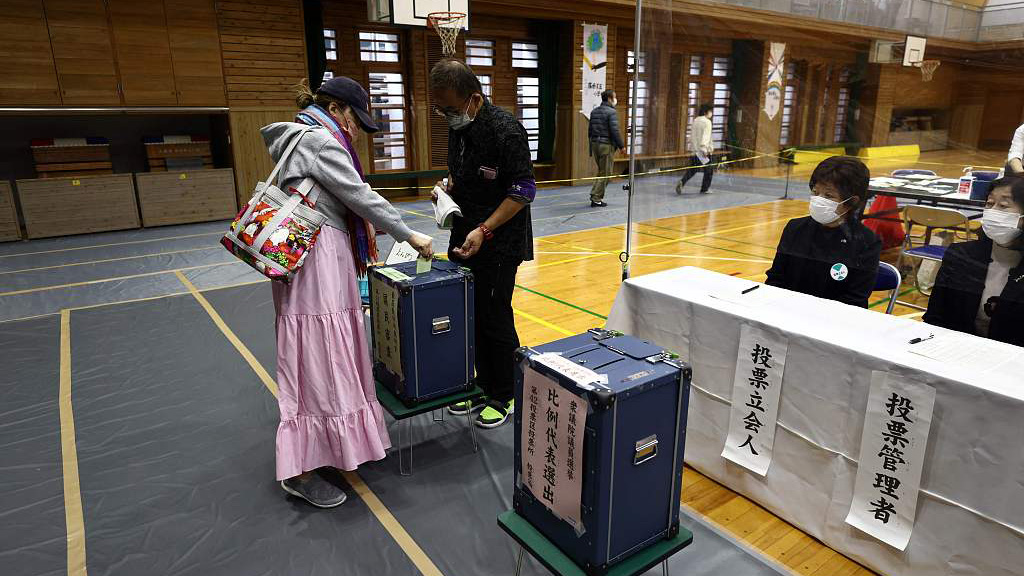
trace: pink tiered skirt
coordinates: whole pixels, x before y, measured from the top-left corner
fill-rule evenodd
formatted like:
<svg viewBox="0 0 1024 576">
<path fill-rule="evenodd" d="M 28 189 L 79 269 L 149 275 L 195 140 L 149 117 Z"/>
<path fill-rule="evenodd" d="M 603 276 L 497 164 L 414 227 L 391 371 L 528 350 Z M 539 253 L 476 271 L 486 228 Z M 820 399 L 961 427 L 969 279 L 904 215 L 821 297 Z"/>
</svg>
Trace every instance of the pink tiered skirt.
<svg viewBox="0 0 1024 576">
<path fill-rule="evenodd" d="M 329 466 L 343 470 L 353 470 L 365 462 L 383 459 L 391 445 L 382 409 L 376 398 L 354 262 L 348 236 L 339 230 L 324 226 L 316 244 L 290 285 L 273 282 L 276 323 L 280 420 L 276 443 L 277 479 L 283 480 L 320 467 Z"/>
</svg>

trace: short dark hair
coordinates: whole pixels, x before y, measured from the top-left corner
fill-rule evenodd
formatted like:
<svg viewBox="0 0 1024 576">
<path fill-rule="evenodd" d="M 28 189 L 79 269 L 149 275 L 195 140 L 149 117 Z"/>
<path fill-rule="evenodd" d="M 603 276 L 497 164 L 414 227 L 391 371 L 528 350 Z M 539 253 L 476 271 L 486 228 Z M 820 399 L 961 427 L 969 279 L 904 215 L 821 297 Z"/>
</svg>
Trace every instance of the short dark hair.
<svg viewBox="0 0 1024 576">
<path fill-rule="evenodd" d="M 1018 205 L 1024 213 L 1024 173 L 1016 173 L 1007 168 L 1007 172 L 1004 172 L 1004 176 L 994 181 L 990 189 L 990 193 L 997 188 L 1004 187 L 1010 187 L 1011 196 L 1014 203 Z"/>
<path fill-rule="evenodd" d="M 700 105 L 698 112 L 698 116 L 703 116 L 710 112 L 714 110 L 713 104 L 705 103 Z"/>
<path fill-rule="evenodd" d="M 432 69 L 430 73 L 430 91 L 435 92 L 446 89 L 451 89 L 461 98 L 467 98 L 476 93 L 483 95 L 483 90 L 479 80 L 469 65 L 460 60 L 452 58 L 445 58 L 438 62 Z"/>
<path fill-rule="evenodd" d="M 614 90 L 610 89 L 605 89 L 601 94 L 602 102 L 607 102 L 611 100 L 616 94 Z"/>
<path fill-rule="evenodd" d="M 844 201 L 856 196 L 856 204 L 850 207 L 850 214 L 857 214 L 860 207 L 864 205 L 867 198 L 870 177 L 870 173 L 865 164 L 856 158 L 845 156 L 832 156 L 822 161 L 814 170 L 809 181 L 809 186 L 812 190 L 819 182 L 830 184 L 836 188 Z"/>
</svg>

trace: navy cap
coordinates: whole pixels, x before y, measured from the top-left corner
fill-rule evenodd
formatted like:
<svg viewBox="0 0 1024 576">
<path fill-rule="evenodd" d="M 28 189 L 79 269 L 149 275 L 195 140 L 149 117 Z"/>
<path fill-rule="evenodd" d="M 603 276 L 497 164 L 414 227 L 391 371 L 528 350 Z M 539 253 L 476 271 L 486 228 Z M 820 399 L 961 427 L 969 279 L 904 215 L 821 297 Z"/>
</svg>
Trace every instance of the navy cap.
<svg viewBox="0 0 1024 576">
<path fill-rule="evenodd" d="M 365 131 L 369 133 L 379 132 L 379 128 L 369 113 L 369 98 L 365 89 L 356 81 L 347 77 L 339 76 L 326 81 L 318 88 L 317 93 L 332 97 L 350 106 Z"/>
</svg>

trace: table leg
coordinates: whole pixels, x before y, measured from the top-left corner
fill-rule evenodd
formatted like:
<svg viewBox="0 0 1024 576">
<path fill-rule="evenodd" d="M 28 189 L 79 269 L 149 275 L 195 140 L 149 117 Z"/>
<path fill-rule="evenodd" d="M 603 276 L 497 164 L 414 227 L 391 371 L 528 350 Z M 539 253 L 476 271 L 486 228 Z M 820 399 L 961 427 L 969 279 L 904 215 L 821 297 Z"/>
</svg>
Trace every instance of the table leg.
<svg viewBox="0 0 1024 576">
<path fill-rule="evenodd" d="M 662 562 L 662 570 L 663 576 L 668 576 L 669 573 L 668 568 L 668 561 L 667 559 Z"/>
<path fill-rule="evenodd" d="M 517 564 L 515 575 L 520 576 L 523 562 L 524 554 L 524 549 L 521 545 L 519 549 Z"/>
<path fill-rule="evenodd" d="M 412 476 L 412 458 L 413 448 L 411 438 L 411 418 L 405 419 L 406 442 L 402 442 L 402 424 L 400 421 L 398 429 L 399 443 L 398 449 L 399 453 L 399 472 L 401 476 Z M 403 454 L 406 448 L 408 449 L 408 468 L 404 464 L 404 459 Z"/>
<path fill-rule="evenodd" d="M 432 411 L 431 415 L 432 415 L 433 422 L 437 423 L 441 423 L 445 422 L 445 416 L 444 414 L 445 410 L 443 407 L 440 411 L 440 419 L 436 415 L 439 411 Z"/>
<path fill-rule="evenodd" d="M 469 426 L 470 430 L 474 453 L 478 452 L 478 446 L 477 435 L 475 429 L 475 425 L 473 415 L 471 410 L 466 416 L 467 420 L 467 425 Z"/>
</svg>

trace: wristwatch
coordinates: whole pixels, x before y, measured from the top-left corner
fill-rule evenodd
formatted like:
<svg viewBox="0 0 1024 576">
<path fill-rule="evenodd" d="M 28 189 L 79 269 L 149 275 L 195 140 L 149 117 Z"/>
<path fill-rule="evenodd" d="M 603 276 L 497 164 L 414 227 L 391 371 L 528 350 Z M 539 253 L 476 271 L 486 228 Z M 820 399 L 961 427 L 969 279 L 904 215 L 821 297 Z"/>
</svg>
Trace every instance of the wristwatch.
<svg viewBox="0 0 1024 576">
<path fill-rule="evenodd" d="M 493 239 L 494 235 L 493 231 L 489 229 L 486 225 L 482 224 L 479 227 L 484 237 L 484 240 L 489 241 Z"/>
</svg>

